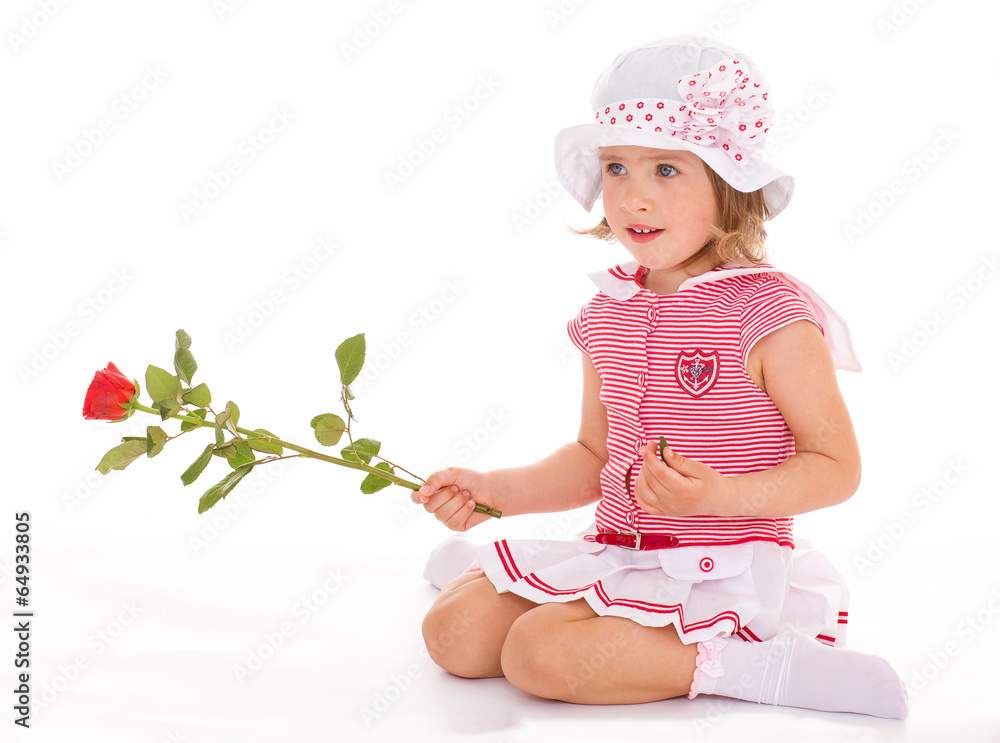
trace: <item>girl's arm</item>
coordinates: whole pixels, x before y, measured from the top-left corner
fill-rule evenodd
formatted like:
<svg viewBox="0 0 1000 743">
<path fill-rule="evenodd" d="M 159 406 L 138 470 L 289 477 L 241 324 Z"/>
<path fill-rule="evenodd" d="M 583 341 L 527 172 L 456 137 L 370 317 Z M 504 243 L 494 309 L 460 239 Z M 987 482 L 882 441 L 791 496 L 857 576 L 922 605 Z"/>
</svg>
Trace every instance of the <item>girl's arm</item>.
<svg viewBox="0 0 1000 743">
<path fill-rule="evenodd" d="M 525 466 L 481 472 L 455 467 L 447 468 L 431 475 L 412 497 L 452 530 L 463 531 L 491 517 L 471 511 L 476 502 L 500 509 L 505 516 L 567 510 L 593 503 L 601 497 L 600 472 L 607 460 L 607 412 L 599 397 L 601 381 L 589 357 L 584 356 L 583 400 L 580 430 L 576 441 L 566 444 L 541 461 Z"/>
<path fill-rule="evenodd" d="M 861 457 L 851 418 L 839 389 L 831 355 L 819 328 L 811 322 L 803 320 L 794 322 L 763 337 L 756 344 L 761 363 L 765 389 L 784 418 L 796 441 L 796 453 L 774 468 L 731 478 L 726 515 L 754 516 L 770 518 L 790 516 L 842 503 L 857 491 L 861 476 Z"/>
<path fill-rule="evenodd" d="M 636 496 L 641 506 L 651 513 L 674 516 L 703 515 L 782 518 L 842 503 L 854 494 L 859 486 L 861 473 L 860 454 L 853 426 L 838 386 L 831 355 L 818 326 L 805 320 L 793 322 L 761 338 L 754 347 L 761 361 L 765 390 L 781 413 L 796 441 L 796 453 L 774 468 L 726 478 L 711 467 L 668 451 L 664 465 L 652 444 L 643 451 L 644 463 L 637 480 Z"/>
</svg>

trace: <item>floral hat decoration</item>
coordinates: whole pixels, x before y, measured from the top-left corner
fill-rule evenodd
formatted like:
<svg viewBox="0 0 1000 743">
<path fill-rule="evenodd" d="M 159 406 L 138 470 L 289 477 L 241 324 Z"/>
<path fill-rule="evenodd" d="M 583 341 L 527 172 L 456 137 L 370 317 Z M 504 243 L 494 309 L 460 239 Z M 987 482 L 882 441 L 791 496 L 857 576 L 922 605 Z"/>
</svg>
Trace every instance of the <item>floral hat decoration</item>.
<svg viewBox="0 0 1000 743">
<path fill-rule="evenodd" d="M 717 42 L 705 43 L 694 37 L 668 37 L 623 51 L 602 74 L 593 89 L 591 123 L 570 127 L 559 132 L 555 142 L 556 171 L 562 185 L 588 212 L 601 192 L 600 147 L 634 145 L 669 150 L 686 150 L 696 155 L 722 179 L 742 193 L 761 189 L 771 217 L 777 215 L 790 201 L 794 186 L 794 178 L 760 159 L 774 111 L 767 81 L 754 63 L 738 50 Z"/>
</svg>

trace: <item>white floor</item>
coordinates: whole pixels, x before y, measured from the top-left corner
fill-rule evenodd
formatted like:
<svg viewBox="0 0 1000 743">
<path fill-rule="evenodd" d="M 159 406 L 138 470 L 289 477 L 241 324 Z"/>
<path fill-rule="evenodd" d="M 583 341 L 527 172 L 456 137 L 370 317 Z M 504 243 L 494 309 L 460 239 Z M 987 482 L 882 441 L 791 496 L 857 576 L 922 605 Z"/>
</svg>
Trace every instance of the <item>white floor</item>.
<svg viewBox="0 0 1000 743">
<path fill-rule="evenodd" d="M 621 736 L 687 740 L 994 741 L 1000 734 L 995 708 L 996 689 L 984 667 L 1000 658 L 996 628 L 966 640 L 962 632 L 950 636 L 959 649 L 952 658 L 942 654 L 945 638 L 891 625 L 887 603 L 906 610 L 906 603 L 868 594 L 873 585 L 860 581 L 853 647 L 885 655 L 919 693 L 913 696 L 911 717 L 904 723 L 854 715 L 768 707 L 714 697 L 631 706 L 586 707 L 539 700 L 517 690 L 503 680 L 468 681 L 449 676 L 426 658 L 418 626 L 436 591 L 421 580 L 419 557 L 431 529 L 393 524 L 389 493 L 370 509 L 390 525 L 381 536 L 396 543 L 395 559 L 374 552 L 366 535 L 337 525 L 338 517 L 353 511 L 332 500 L 351 497 L 347 492 L 307 495 L 271 489 L 251 499 L 229 525 L 219 516 L 220 536 L 196 554 L 182 525 L 168 526 L 151 507 L 154 496 L 114 484 L 102 493 L 76 535 L 64 534 L 58 546 L 38 524 L 33 641 L 37 659 L 31 732 L 24 740 L 205 741 L 464 739 L 490 741 L 595 740 Z M 134 518 L 132 531 L 104 534 L 96 523 L 98 509 L 120 510 L 119 497 L 145 501 L 145 506 L 123 506 Z M 155 494 L 161 504 L 182 497 L 176 491 Z M 299 503 L 287 509 L 279 501 L 293 496 Z"/>
<path fill-rule="evenodd" d="M 760 740 L 984 742 L 1000 740 L 1000 592 L 997 481 L 997 249 L 990 228 L 998 160 L 982 131 L 1000 112 L 991 90 L 998 9 L 977 3 L 765 2 L 511 2 L 489 7 L 452 0 L 346 3 L 185 0 L 162 7 L 133 2 L 67 3 L 16 0 L 0 10 L 1 47 L 0 308 L 3 312 L 0 549 L 0 612 L 15 620 L 15 513 L 31 513 L 30 731 L 15 727 L 17 634 L 7 629 L 0 640 L 0 740 L 115 743 L 371 740 Z M 448 533 L 394 488 L 363 497 L 355 473 L 297 460 L 257 472 L 208 515 L 196 514 L 198 496 L 227 469 L 220 462 L 188 489 L 178 477 L 206 443 L 193 434 L 105 479 L 92 469 L 106 450 L 157 421 L 139 416 L 121 425 L 85 422 L 78 415 L 87 383 L 110 360 L 141 382 L 147 363 L 170 368 L 175 329 L 183 327 L 216 402 L 237 401 L 244 423 L 311 447 L 313 415 L 340 410 L 333 349 L 350 334 L 367 333 L 370 363 L 355 388 L 356 432 L 383 440 L 386 456 L 424 475 L 447 463 L 486 469 L 535 461 L 577 434 L 580 359 L 565 339 L 565 323 L 594 292 L 584 273 L 624 260 L 623 252 L 566 231 L 593 222 L 556 184 L 550 155 L 555 131 L 586 120 L 592 81 L 620 49 L 649 38 L 686 31 L 743 47 L 768 74 L 778 108 L 770 157 L 797 176 L 795 200 L 768 231 L 773 260 L 821 293 L 847 320 L 865 372 L 838 375 L 864 454 L 863 486 L 846 505 L 799 517 L 796 528 L 840 566 L 852 588 L 849 646 L 889 658 L 911 690 L 912 715 L 903 722 L 704 699 L 622 707 L 584 707 L 535 700 L 499 680 L 472 682 L 446 676 L 423 653 L 419 624 L 435 592 L 421 577 L 425 558 Z M 575 513 L 512 518 L 479 527 L 469 536 L 481 544 L 500 536 L 568 538 L 588 517 Z"/>
</svg>

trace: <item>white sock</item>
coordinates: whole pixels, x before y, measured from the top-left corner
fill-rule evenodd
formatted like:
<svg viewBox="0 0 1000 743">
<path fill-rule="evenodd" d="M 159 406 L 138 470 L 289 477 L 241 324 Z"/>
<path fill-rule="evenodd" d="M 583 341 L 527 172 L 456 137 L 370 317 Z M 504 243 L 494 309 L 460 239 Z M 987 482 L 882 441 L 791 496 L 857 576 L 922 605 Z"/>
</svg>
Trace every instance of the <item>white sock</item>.
<svg viewBox="0 0 1000 743">
<path fill-rule="evenodd" d="M 423 576 L 426 580 L 439 589 L 443 589 L 452 580 L 467 570 L 476 559 L 477 549 L 474 544 L 462 535 L 453 535 L 437 546 L 431 553 L 428 559 Z"/>
<path fill-rule="evenodd" d="M 837 712 L 861 713 L 879 717 L 904 719 L 908 712 L 905 689 L 898 675 L 886 661 L 876 656 L 828 646 L 802 633 L 784 632 L 765 642 L 752 643 L 733 638 L 717 638 L 698 644 L 698 658 L 689 699 L 701 694 L 714 694 L 759 703 Z"/>
</svg>

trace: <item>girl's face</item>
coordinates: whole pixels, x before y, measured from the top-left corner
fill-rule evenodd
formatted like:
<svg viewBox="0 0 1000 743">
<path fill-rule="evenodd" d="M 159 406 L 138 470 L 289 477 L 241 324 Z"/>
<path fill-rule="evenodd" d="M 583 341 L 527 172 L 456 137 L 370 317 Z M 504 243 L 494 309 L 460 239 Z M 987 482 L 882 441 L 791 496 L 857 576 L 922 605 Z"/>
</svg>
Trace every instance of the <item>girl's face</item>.
<svg viewBox="0 0 1000 743">
<path fill-rule="evenodd" d="M 640 264 L 650 269 L 650 279 L 659 282 L 662 293 L 671 293 L 687 277 L 697 275 L 714 267 L 709 256 L 704 267 L 692 266 L 683 272 L 676 267 L 699 251 L 711 238 L 709 226 L 718 221 L 718 206 L 713 186 L 703 161 L 688 151 L 673 151 L 634 146 L 601 147 L 600 159 L 602 170 L 604 215 L 618 240 Z M 647 283 L 647 289 L 657 290 Z"/>
</svg>

